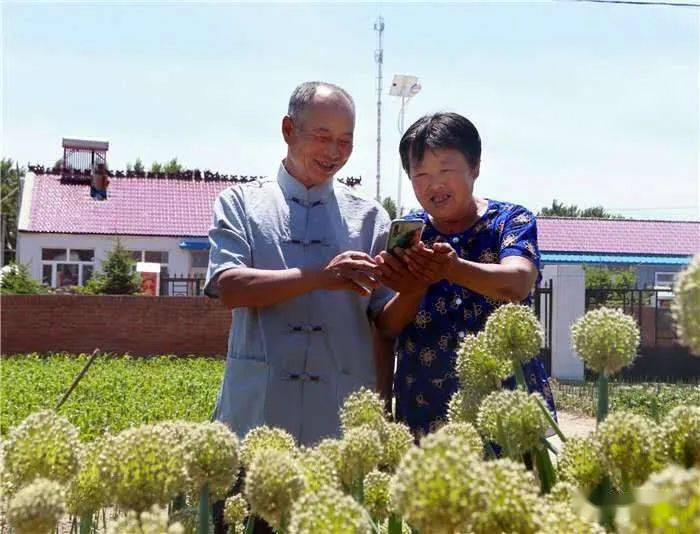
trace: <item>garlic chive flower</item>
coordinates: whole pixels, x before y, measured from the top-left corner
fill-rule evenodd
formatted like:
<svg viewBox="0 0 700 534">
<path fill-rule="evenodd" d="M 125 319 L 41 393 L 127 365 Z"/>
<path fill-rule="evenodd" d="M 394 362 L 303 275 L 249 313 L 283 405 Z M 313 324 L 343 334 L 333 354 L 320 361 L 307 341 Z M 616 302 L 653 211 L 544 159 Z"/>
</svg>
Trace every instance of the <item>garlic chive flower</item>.
<svg viewBox="0 0 700 534">
<path fill-rule="evenodd" d="M 182 444 L 186 460 L 186 466 L 190 488 L 196 492 L 208 484 L 210 493 L 213 498 L 223 497 L 229 488 L 233 486 L 238 475 L 239 467 L 239 461 L 238 438 L 225 426 L 219 422 L 208 422 L 196 424 L 190 423 Z"/>
<path fill-rule="evenodd" d="M 274 428 L 263 425 L 250 430 L 242 440 L 240 448 L 240 458 L 242 466 L 247 469 L 253 461 L 256 454 L 261 451 L 270 449 L 274 450 L 292 452 L 295 448 L 294 438 L 289 433 L 282 429 L 278 428 Z"/>
<path fill-rule="evenodd" d="M 617 488 L 622 490 L 642 484 L 653 470 L 659 467 L 658 443 L 654 430 L 655 423 L 650 418 L 623 411 L 618 411 L 610 414 L 597 428 L 593 438 L 599 441 L 604 466 L 613 483 Z"/>
<path fill-rule="evenodd" d="M 289 534 L 317 534 L 322 533 L 345 534 L 369 534 L 373 532 L 372 524 L 368 514 L 353 498 L 334 488 L 327 488 L 327 490 L 304 494 L 293 506 L 288 530 Z"/>
<path fill-rule="evenodd" d="M 589 311 L 572 325 L 571 332 L 572 345 L 579 356 L 590 370 L 610 376 L 614 374 L 631 363 L 636 357 L 640 339 L 639 329 L 634 319 L 620 310 L 604 308 Z"/>
<path fill-rule="evenodd" d="M 380 462 L 380 466 L 388 471 L 393 472 L 403 456 L 410 449 L 413 444 L 413 437 L 408 427 L 402 423 L 386 423 L 385 430 L 383 435 L 384 439 L 382 445 L 382 453 Z"/>
<path fill-rule="evenodd" d="M 534 533 L 537 529 L 535 509 L 539 498 L 534 477 L 520 464 L 507 459 L 484 462 L 474 452 L 468 442 L 446 433 L 428 435 L 419 446 L 409 451 L 400 464 L 390 484 L 391 508 L 408 522 L 410 526 L 424 532 L 439 534 L 466 532 L 477 534 L 496 532 L 507 532 Z"/>
<path fill-rule="evenodd" d="M 558 475 L 561 483 L 568 483 L 581 489 L 587 495 L 603 478 L 605 474 L 605 468 L 602 462 L 602 453 L 599 442 L 590 436 L 585 437 L 572 437 L 567 440 L 557 458 Z"/>
<path fill-rule="evenodd" d="M 265 449 L 254 455 L 253 461 L 246 473 L 244 491 L 246 499 L 250 506 L 252 513 L 262 518 L 277 530 L 284 530 L 288 524 L 290 511 L 293 503 L 303 492 L 305 481 L 302 469 L 291 452 L 272 449 Z"/>
<path fill-rule="evenodd" d="M 548 504 L 555 503 L 563 503 L 568 505 L 571 504 L 573 496 L 580 490 L 575 485 L 570 482 L 560 480 L 559 482 L 555 483 L 551 490 L 546 496 L 546 501 Z"/>
<path fill-rule="evenodd" d="M 7 514 L 7 519 L 17 534 L 46 534 L 52 532 L 58 522 L 65 512 L 65 493 L 58 482 L 39 478 L 21 489 L 10 499 Z"/>
<path fill-rule="evenodd" d="M 114 437 L 109 434 L 80 446 L 80 467 L 76 476 L 68 483 L 67 492 L 67 499 L 68 511 L 75 516 L 81 517 L 91 514 L 108 505 L 109 491 L 107 482 L 103 474 L 105 467 L 105 458 L 104 451 L 111 449 Z"/>
<path fill-rule="evenodd" d="M 443 432 L 429 435 L 422 440 L 420 447 L 414 447 L 409 450 L 398 465 L 397 470 L 390 483 L 390 507 L 392 511 L 406 520 L 410 526 L 422 532 L 441 534 L 466 530 L 466 523 L 471 510 L 470 475 L 476 462 L 476 456 L 469 443 Z"/>
<path fill-rule="evenodd" d="M 481 438 L 475 427 L 468 423 L 448 423 L 436 431 L 435 434 L 445 434 L 453 437 L 454 439 L 458 439 L 467 444 L 468 447 L 474 452 L 478 454 L 482 452 L 483 448 L 483 443 Z"/>
<path fill-rule="evenodd" d="M 448 403 L 447 418 L 450 423 L 464 423 L 475 424 L 479 409 L 481 403 L 487 394 L 482 394 L 474 390 L 462 388 L 456 391 Z"/>
<path fill-rule="evenodd" d="M 103 470 L 113 503 L 124 509 L 133 510 L 139 513 L 149 509 L 155 504 L 163 506 L 173 497 L 187 488 L 186 462 L 184 457 L 177 425 L 172 423 L 145 425 L 121 431 L 111 442 L 111 448 L 104 451 L 104 466 Z"/>
<path fill-rule="evenodd" d="M 676 465 L 671 465 L 662 471 L 651 475 L 648 481 L 635 491 L 635 503 L 618 513 L 616 519 L 617 532 L 624 534 L 663 534 L 667 533 L 694 534 L 700 531 L 700 468 L 684 469 Z"/>
<path fill-rule="evenodd" d="M 242 525 L 249 513 L 248 505 L 244 498 L 241 494 L 236 494 L 226 499 L 224 509 L 224 518 L 226 523 L 233 527 L 235 533 L 238 531 L 242 532 Z"/>
<path fill-rule="evenodd" d="M 475 335 L 467 335 L 462 342 L 457 351 L 456 370 L 462 389 L 488 393 L 501 387 L 501 382 L 510 375 L 512 368 L 510 361 L 499 358 L 490 350 L 486 335 L 483 331 Z"/>
<path fill-rule="evenodd" d="M 318 443 L 314 448 L 314 451 L 330 460 L 334 466 L 337 473 L 340 474 L 342 467 L 342 463 L 341 452 L 342 444 L 341 440 L 330 438 L 325 438 Z"/>
<path fill-rule="evenodd" d="M 339 488 L 340 484 L 339 477 L 335 460 L 330 457 L 318 449 L 300 449 L 296 455 L 297 460 L 302 470 L 305 480 L 304 492 L 311 492 L 319 491 L 325 488 L 332 487 Z"/>
<path fill-rule="evenodd" d="M 663 421 L 663 436 L 662 441 L 665 445 L 669 460 L 687 468 L 694 467 L 700 468 L 700 406 L 678 406 L 670 411 Z"/>
<path fill-rule="evenodd" d="M 491 353 L 497 358 L 517 363 L 527 362 L 539 353 L 542 342 L 542 329 L 540 323 L 530 307 L 516 304 L 509 303 L 498 308 L 487 319 L 484 331 L 486 338 L 486 343 Z"/>
<path fill-rule="evenodd" d="M 340 479 L 346 487 L 350 487 L 364 479 L 365 475 L 377 467 L 381 459 L 382 449 L 379 433 L 366 424 L 346 431 L 340 445 Z"/>
<path fill-rule="evenodd" d="M 490 394 L 482 402 L 477 417 L 477 426 L 484 437 L 501 445 L 506 453 L 514 459 L 519 459 L 522 454 L 541 446 L 541 439 L 549 425 L 535 397 L 536 393 L 529 395 L 521 390 L 502 390 Z"/>
<path fill-rule="evenodd" d="M 672 311 L 679 339 L 696 355 L 700 356 L 700 254 L 696 254 L 690 264 L 678 277 L 674 287 L 674 299 L 672 303 Z"/>
<path fill-rule="evenodd" d="M 59 416 L 53 411 L 48 410 L 31 414 L 17 426 L 11 429 L 4 445 L 4 460 L 6 473 L 11 480 L 14 487 L 19 488 L 39 477 L 65 483 L 75 475 L 79 466 L 79 446 L 78 431 L 65 417 Z"/>
<path fill-rule="evenodd" d="M 537 520 L 540 525 L 538 533 L 545 534 L 605 534 L 606 530 L 599 524 L 593 521 L 588 521 L 578 513 L 576 513 L 568 503 L 562 502 L 549 502 L 545 501 L 540 508 Z"/>
<path fill-rule="evenodd" d="M 108 529 L 108 534 L 184 534 L 185 530 L 180 523 L 168 524 L 168 516 L 167 509 L 154 505 L 148 510 L 138 513 L 134 511 L 127 512 L 126 516 L 120 518 L 112 525 Z"/>
<path fill-rule="evenodd" d="M 380 521 L 388 517 L 389 495 L 389 484 L 391 477 L 389 474 L 376 470 L 367 474 L 364 480 L 364 504 L 367 509 L 375 521 Z"/>
<path fill-rule="evenodd" d="M 369 389 L 363 387 L 355 392 L 350 394 L 344 401 L 339 414 L 341 425 L 343 432 L 362 425 L 368 425 L 375 430 L 381 433 L 386 422 L 384 411 L 384 402 L 377 393 Z"/>
</svg>

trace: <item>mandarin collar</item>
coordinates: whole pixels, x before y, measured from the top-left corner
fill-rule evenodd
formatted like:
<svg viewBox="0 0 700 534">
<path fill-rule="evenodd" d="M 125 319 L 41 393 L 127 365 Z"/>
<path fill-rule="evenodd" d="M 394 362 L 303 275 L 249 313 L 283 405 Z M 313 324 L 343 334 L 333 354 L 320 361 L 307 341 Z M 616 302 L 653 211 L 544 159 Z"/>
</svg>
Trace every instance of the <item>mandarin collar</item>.
<svg viewBox="0 0 700 534">
<path fill-rule="evenodd" d="M 294 200 L 306 205 L 325 202 L 334 193 L 333 184 L 333 177 L 322 184 L 308 188 L 304 185 L 287 171 L 282 162 L 279 167 L 277 178 L 285 197 L 289 200 Z"/>
</svg>

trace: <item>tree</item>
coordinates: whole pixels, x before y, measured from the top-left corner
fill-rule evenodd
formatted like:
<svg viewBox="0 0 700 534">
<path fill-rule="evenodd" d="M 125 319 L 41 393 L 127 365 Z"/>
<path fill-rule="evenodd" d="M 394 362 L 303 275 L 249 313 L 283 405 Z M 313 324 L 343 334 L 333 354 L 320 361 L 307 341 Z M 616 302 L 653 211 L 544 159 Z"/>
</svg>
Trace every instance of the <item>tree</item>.
<svg viewBox="0 0 700 534">
<path fill-rule="evenodd" d="M 604 267 L 584 265 L 585 279 L 585 285 L 586 289 L 627 289 L 634 288 L 636 284 L 636 272 L 634 268 L 630 268 L 618 270 L 614 270 Z"/>
<path fill-rule="evenodd" d="M 163 172 L 168 173 L 173 173 L 182 172 L 183 168 L 181 164 L 177 162 L 177 158 L 173 158 L 168 162 L 163 165 Z"/>
<path fill-rule="evenodd" d="M 137 173 L 141 173 L 144 172 L 144 166 L 142 161 L 140 158 L 136 158 L 136 159 L 133 165 L 133 171 Z"/>
<path fill-rule="evenodd" d="M 574 204 L 570 205 L 567 205 L 554 199 L 550 207 L 543 207 L 537 215 L 541 216 L 576 217 L 589 218 L 600 218 L 604 219 L 615 218 L 623 218 L 625 217 L 607 212 L 603 206 L 597 206 L 581 209 Z"/>
<path fill-rule="evenodd" d="M 141 286 L 141 278 L 139 273 L 134 270 L 135 262 L 130 252 L 124 248 L 118 239 L 113 250 L 111 250 L 102 265 L 102 272 L 98 273 L 94 276 L 85 284 L 85 288 L 83 292 L 95 294 L 128 295 L 140 292 Z"/>
<path fill-rule="evenodd" d="M 1 211 L 5 226 L 5 230 L 4 241 L 1 245 L 4 251 L 11 251 L 13 254 L 16 249 L 17 231 L 17 223 L 19 214 L 21 181 L 26 172 L 24 168 L 19 167 L 11 158 L 3 158 L 0 162 L 0 187 Z"/>
<path fill-rule="evenodd" d="M 386 197 L 382 202 L 382 204 L 392 220 L 397 218 L 397 207 L 394 201 L 391 197 Z"/>
<path fill-rule="evenodd" d="M 48 288 L 32 278 L 27 267 L 22 264 L 11 263 L 0 269 L 0 293 L 5 294 L 42 294 L 48 292 Z"/>
<path fill-rule="evenodd" d="M 177 158 L 173 158 L 165 163 L 154 162 L 151 166 L 150 172 L 155 173 L 175 173 L 183 171 L 183 167 L 177 160 Z M 134 166 L 134 170 L 136 170 L 136 163 Z M 141 161 L 137 159 L 137 163 Z"/>
</svg>

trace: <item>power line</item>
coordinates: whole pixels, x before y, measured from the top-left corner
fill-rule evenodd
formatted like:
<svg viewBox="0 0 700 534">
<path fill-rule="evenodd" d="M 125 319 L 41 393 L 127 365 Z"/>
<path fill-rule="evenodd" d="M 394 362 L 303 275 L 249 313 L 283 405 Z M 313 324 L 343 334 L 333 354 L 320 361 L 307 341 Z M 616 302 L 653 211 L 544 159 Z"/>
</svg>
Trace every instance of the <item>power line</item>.
<svg viewBox="0 0 700 534">
<path fill-rule="evenodd" d="M 678 7 L 683 7 L 700 8 L 700 3 L 680 3 L 657 1 L 645 1 L 623 0 L 560 0 L 558 1 L 579 2 L 613 4 L 635 5 L 636 6 L 642 5 L 653 6 Z"/>
</svg>

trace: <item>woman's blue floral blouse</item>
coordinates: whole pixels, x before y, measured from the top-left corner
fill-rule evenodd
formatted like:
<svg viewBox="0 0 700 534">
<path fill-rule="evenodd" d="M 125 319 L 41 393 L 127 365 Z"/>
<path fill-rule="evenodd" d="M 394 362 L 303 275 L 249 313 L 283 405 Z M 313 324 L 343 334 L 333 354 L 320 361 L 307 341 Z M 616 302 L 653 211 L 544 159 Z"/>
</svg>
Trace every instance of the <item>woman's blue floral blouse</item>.
<svg viewBox="0 0 700 534">
<path fill-rule="evenodd" d="M 474 334 L 482 330 L 488 317 L 502 302 L 474 292 L 464 287 L 443 280 L 430 286 L 415 318 L 399 336 L 397 370 L 394 381 L 397 420 L 407 423 L 416 436 L 430 432 L 445 422 L 448 402 L 459 386 L 455 370 L 456 350 L 461 340 L 468 334 Z M 488 199 L 487 212 L 469 229 L 459 234 L 442 234 L 433 226 L 427 213 L 419 212 L 412 215 L 426 221 L 422 240 L 428 245 L 440 241 L 449 243 L 462 259 L 483 263 L 496 263 L 505 257 L 515 255 L 528 258 L 540 269 L 540 256 L 537 241 L 536 220 L 532 213 L 518 205 Z M 534 358 L 523 366 L 529 391 L 542 393 L 552 413 L 556 413 L 545 367 L 539 358 Z M 504 381 L 504 387 L 515 388 L 515 379 L 511 376 Z M 522 304 L 530 304 L 529 297 Z"/>
</svg>

